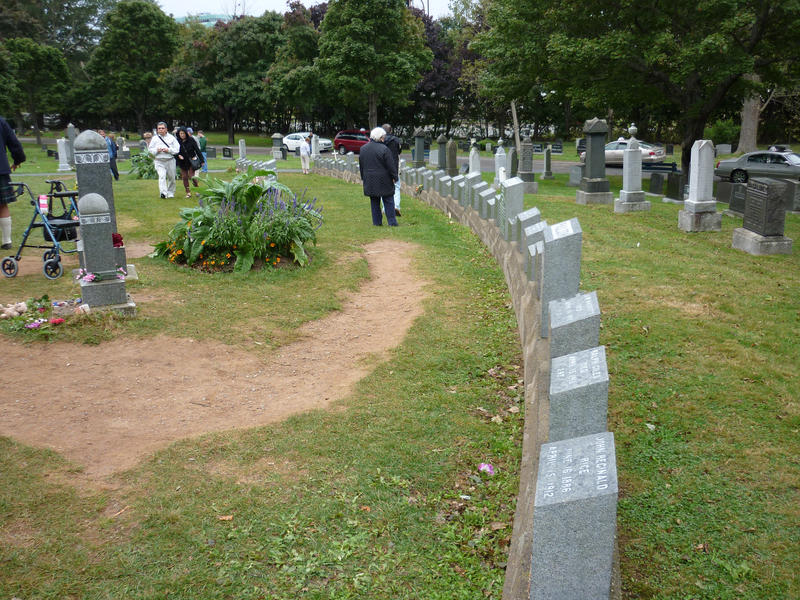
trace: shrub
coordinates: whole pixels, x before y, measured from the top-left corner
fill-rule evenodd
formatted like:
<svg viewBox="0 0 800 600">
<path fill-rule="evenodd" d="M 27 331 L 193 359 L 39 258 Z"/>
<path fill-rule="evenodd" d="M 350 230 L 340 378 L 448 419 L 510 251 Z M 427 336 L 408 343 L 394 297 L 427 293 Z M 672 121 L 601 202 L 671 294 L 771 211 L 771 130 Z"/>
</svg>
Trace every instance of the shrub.
<svg viewBox="0 0 800 600">
<path fill-rule="evenodd" d="M 201 191 L 198 206 L 179 210 L 181 221 L 173 227 L 166 240 L 156 245 L 156 254 L 178 264 L 186 264 L 208 271 L 233 269 L 238 272 L 247 272 L 258 258 L 269 264 L 276 267 L 282 256 L 289 257 L 301 266 L 307 265 L 309 260 L 307 250 L 309 242 L 316 244 L 316 231 L 323 223 L 321 208 L 315 208 L 316 198 L 308 203 L 274 178 L 274 172 L 251 170 L 228 181 L 211 179 L 208 187 Z"/>
<path fill-rule="evenodd" d="M 142 151 L 137 154 L 131 156 L 131 171 L 140 179 L 155 179 L 158 177 L 154 167 L 154 160 L 148 151 Z"/>
</svg>

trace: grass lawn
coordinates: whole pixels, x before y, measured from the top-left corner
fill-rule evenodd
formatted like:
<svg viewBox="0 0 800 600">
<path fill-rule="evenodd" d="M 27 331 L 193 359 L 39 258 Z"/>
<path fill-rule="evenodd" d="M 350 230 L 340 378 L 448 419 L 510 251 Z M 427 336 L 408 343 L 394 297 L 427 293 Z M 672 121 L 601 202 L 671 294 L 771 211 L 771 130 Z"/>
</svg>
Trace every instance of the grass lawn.
<svg viewBox="0 0 800 600">
<path fill-rule="evenodd" d="M 354 290 L 367 274 L 364 260 L 341 261 L 377 237 L 390 236 L 418 243 L 417 269 L 432 284 L 425 310 L 389 363 L 378 366 L 336 410 L 303 414 L 278 425 L 210 435 L 177 443 L 115 479 L 113 490 L 71 485 L 80 468 L 49 452 L 0 437 L 0 596 L 26 598 L 464 598 L 500 598 L 516 493 L 522 417 L 504 410 L 520 401 L 520 347 L 506 286 L 493 260 L 470 232 L 412 198 L 404 199 L 401 228 L 371 228 L 367 204 L 358 187 L 322 177 L 284 174 L 281 180 L 320 199 L 327 219 L 310 267 L 209 276 L 145 258 L 135 260 L 141 280 L 128 286 L 130 294 L 182 300 L 144 303 L 136 320 L 92 317 L 56 330 L 55 340 L 93 344 L 112 337 L 164 335 L 227 342 L 266 355 L 303 323 L 337 309 L 344 290 Z M 800 335 L 800 250 L 790 256 L 756 257 L 731 249 L 731 234 L 741 221 L 723 216 L 721 233 L 686 234 L 677 230 L 677 206 L 654 201 L 651 212 L 615 215 L 610 206 L 578 206 L 563 174 L 525 198 L 551 223 L 578 216 L 583 230 L 582 290 L 597 290 L 603 315 L 601 342 L 606 346 L 610 372 L 609 429 L 615 432 L 620 488 L 618 524 L 625 598 L 800 598 L 800 402 L 797 358 Z M 155 201 L 156 182 L 124 178 L 115 188 L 118 222 L 127 240 L 156 242 L 164 237 L 184 200 Z M 68 297 L 76 290 L 67 278 L 49 282 L 39 273 L 0 282 L 0 302 L 37 296 Z M 16 241 L 30 216 L 30 207 L 19 201 L 12 205 Z M 800 215 L 787 215 L 786 235 L 800 241 Z M 479 462 L 491 462 L 497 471 L 493 478 L 477 476 Z M 33 192 L 47 190 L 38 179 Z"/>
</svg>

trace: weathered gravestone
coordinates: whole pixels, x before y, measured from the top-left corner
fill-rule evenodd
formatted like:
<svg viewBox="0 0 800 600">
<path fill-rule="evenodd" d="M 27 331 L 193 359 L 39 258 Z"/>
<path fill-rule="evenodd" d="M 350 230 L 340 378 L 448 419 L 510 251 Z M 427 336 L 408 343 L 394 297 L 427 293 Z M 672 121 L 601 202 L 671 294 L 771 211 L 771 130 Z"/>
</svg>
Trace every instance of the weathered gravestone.
<svg viewBox="0 0 800 600">
<path fill-rule="evenodd" d="M 494 156 L 494 172 L 493 187 L 498 188 L 500 184 L 501 169 L 505 169 L 506 155 L 503 146 L 503 140 L 501 137 L 498 141 L 498 145 L 497 150 Z"/>
<path fill-rule="evenodd" d="M 683 173 L 675 172 L 671 172 L 667 174 L 667 188 L 666 193 L 662 199 L 662 202 L 668 203 L 683 204 L 684 198 L 685 177 Z"/>
<path fill-rule="evenodd" d="M 650 176 L 649 193 L 656 195 L 664 195 L 664 175 L 661 173 L 652 173 Z"/>
<path fill-rule="evenodd" d="M 469 157 L 469 173 L 481 173 L 480 154 L 478 147 L 473 138 L 473 142 L 470 150 Z"/>
<path fill-rule="evenodd" d="M 541 445 L 534 504 L 530 600 L 591 600 L 606 599 L 610 596 L 616 528 L 616 513 L 618 489 L 614 437 L 610 431 Z"/>
<path fill-rule="evenodd" d="M 551 301 L 550 310 L 550 357 L 554 358 L 595 347 L 599 345 L 600 310 L 596 292 L 580 293 L 570 298 Z"/>
<path fill-rule="evenodd" d="M 535 174 L 533 168 L 533 145 L 529 135 L 526 135 L 520 147 L 520 160 L 518 176 L 524 183 L 524 193 L 535 194 L 538 190 L 538 184 L 535 180 Z"/>
<path fill-rule="evenodd" d="M 425 131 L 421 128 L 417 128 L 414 132 L 413 136 L 414 138 L 414 153 L 412 165 L 415 168 L 425 167 L 425 158 L 424 154 L 425 146 Z"/>
<path fill-rule="evenodd" d="M 607 416 L 609 379 L 604 346 L 597 346 L 551 359 L 549 398 L 549 442 L 607 431 Z"/>
<path fill-rule="evenodd" d="M 72 167 L 76 166 L 75 165 L 74 155 L 75 147 L 75 142 L 79 132 L 73 124 L 69 123 L 67 127 L 67 156 L 66 156 L 68 164 Z"/>
<path fill-rule="evenodd" d="M 478 205 L 477 209 L 481 218 L 486 219 L 491 218 L 490 213 L 490 199 L 493 206 L 494 202 L 494 198 L 496 193 L 494 189 L 488 186 L 478 193 Z"/>
<path fill-rule="evenodd" d="M 515 241 L 520 243 L 519 248 L 521 252 L 523 250 L 524 234 L 525 229 L 541 221 L 541 215 L 540 210 L 536 207 L 534 207 L 519 213 L 512 229 L 512 237 L 511 241 Z"/>
<path fill-rule="evenodd" d="M 549 180 L 554 178 L 552 171 L 552 147 L 548 146 L 544 151 L 543 172 L 540 178 L 543 180 Z"/>
<path fill-rule="evenodd" d="M 541 281 L 541 337 L 548 337 L 549 321 L 549 305 L 550 301 L 573 296 L 578 293 L 580 278 L 582 231 L 577 218 L 552 225 L 544 230 L 544 252 L 542 260 Z"/>
<path fill-rule="evenodd" d="M 247 155 L 246 142 L 244 139 L 240 139 L 238 143 L 239 151 L 239 157 L 242 158 L 246 158 Z"/>
<path fill-rule="evenodd" d="M 473 207 L 472 200 L 474 186 L 482 182 L 482 176 L 480 172 L 470 172 L 464 176 L 464 191 L 462 194 L 460 204 L 466 207 L 466 206 Z"/>
<path fill-rule="evenodd" d="M 689 186 L 689 195 L 684 204 L 683 209 L 679 211 L 678 226 L 683 232 L 721 231 L 721 213 L 716 212 L 716 202 L 713 196 L 714 159 L 714 148 L 711 140 L 696 140 L 692 147 Z"/>
<path fill-rule="evenodd" d="M 57 141 L 57 149 L 58 147 L 57 156 L 59 161 L 59 165 L 57 169 L 59 172 L 66 171 L 70 171 L 71 167 L 68 160 L 68 147 L 69 141 L 65 138 L 59 138 Z"/>
<path fill-rule="evenodd" d="M 112 240 L 113 227 L 109 205 L 103 197 L 95 193 L 89 193 L 81 196 L 78 202 L 82 246 L 83 268 L 78 275 L 82 301 L 91 308 L 112 308 L 126 314 L 135 314 L 135 305 L 129 299 L 126 293 L 124 275 L 117 265 L 117 256 Z"/>
<path fill-rule="evenodd" d="M 642 157 L 638 140 L 632 138 L 628 146 L 623 152 L 623 186 L 619 198 L 614 201 L 614 213 L 622 213 L 651 210 L 651 203 L 645 199 L 645 194 L 642 188 Z"/>
<path fill-rule="evenodd" d="M 800 181 L 791 179 L 781 179 L 779 180 L 785 184 L 784 193 L 784 207 L 786 211 L 795 212 L 800 211 Z"/>
<path fill-rule="evenodd" d="M 754 255 L 791 254 L 792 240 L 784 236 L 785 215 L 784 202 L 784 189 L 785 183 L 774 179 L 758 178 L 752 178 L 748 183 L 746 202 L 742 228 L 734 229 L 732 247 Z"/>
<path fill-rule="evenodd" d="M 605 142 L 608 129 L 606 121 L 598 118 L 585 121 L 584 130 L 587 136 L 586 165 L 586 172 L 580 183 L 580 189 L 576 191 L 576 204 L 613 204 L 613 195 L 610 191 L 610 185 L 605 175 Z"/>
<path fill-rule="evenodd" d="M 743 183 L 735 183 L 728 181 L 718 181 L 716 191 L 716 201 L 728 204 L 728 208 L 722 212 L 728 216 L 743 218 L 745 203 L 747 185 Z"/>
<path fill-rule="evenodd" d="M 447 170 L 447 154 L 446 149 L 447 139 L 445 135 L 441 134 L 436 141 L 438 145 L 437 151 L 437 155 L 438 159 L 437 164 L 441 170 Z"/>
<path fill-rule="evenodd" d="M 716 150 L 715 155 L 726 155 L 732 153 L 732 148 L 731 144 L 716 144 Z"/>
<path fill-rule="evenodd" d="M 573 165 L 570 169 L 569 179 L 568 186 L 574 187 L 578 187 L 583 177 L 584 177 L 585 165 Z"/>
<path fill-rule="evenodd" d="M 319 136 L 316 134 L 312 134 L 311 139 L 311 160 L 317 160 L 321 157 L 320 153 Z"/>
<path fill-rule="evenodd" d="M 283 141 L 283 135 L 277 132 L 272 134 L 271 138 L 272 140 L 272 155 L 276 160 L 280 160 L 284 158 L 284 155 L 282 151 Z"/>
<path fill-rule="evenodd" d="M 509 149 L 506 156 L 506 173 L 507 177 L 512 178 L 518 176 L 518 170 L 519 164 L 518 156 L 516 148 L 512 145 Z"/>
<path fill-rule="evenodd" d="M 524 197 L 524 183 L 519 177 L 507 179 L 501 183 L 501 202 L 497 203 L 497 212 L 495 220 L 505 240 L 509 241 L 513 241 L 513 230 L 519 214 L 522 213 Z"/>
<path fill-rule="evenodd" d="M 462 202 L 462 195 L 464 191 L 464 186 L 465 176 L 459 174 L 451 178 L 451 195 L 461 206 Z"/>
<path fill-rule="evenodd" d="M 459 173 L 457 158 L 457 152 L 458 148 L 455 140 L 451 139 L 446 143 L 447 163 L 447 173 L 451 178 L 455 178 Z"/>
</svg>

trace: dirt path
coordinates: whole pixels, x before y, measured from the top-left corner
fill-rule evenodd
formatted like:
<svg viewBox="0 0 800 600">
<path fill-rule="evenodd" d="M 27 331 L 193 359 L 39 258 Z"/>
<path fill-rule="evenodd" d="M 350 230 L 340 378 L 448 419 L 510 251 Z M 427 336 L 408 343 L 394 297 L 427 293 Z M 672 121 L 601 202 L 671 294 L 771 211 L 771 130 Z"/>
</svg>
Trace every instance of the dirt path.
<svg viewBox="0 0 800 600">
<path fill-rule="evenodd" d="M 323 407 L 348 395 L 356 382 L 370 372 L 376 363 L 387 359 L 392 348 L 399 345 L 414 320 L 421 314 L 425 282 L 417 278 L 411 264 L 414 245 L 385 239 L 366 247 L 371 279 L 343 303 L 342 310 L 301 328 L 299 341 L 280 348 L 268 362 L 225 344 L 161 337 L 145 340 L 117 340 L 97 346 L 78 346 L 64 343 L 42 344 L 4 343 L 0 381 L 0 433 L 31 445 L 52 448 L 83 467 L 90 478 L 99 480 L 117 471 L 130 468 L 147 455 L 179 439 L 214 431 L 252 427 L 279 421 L 292 414 Z M 391 307 L 391 318 L 387 318 L 387 307 Z"/>
</svg>

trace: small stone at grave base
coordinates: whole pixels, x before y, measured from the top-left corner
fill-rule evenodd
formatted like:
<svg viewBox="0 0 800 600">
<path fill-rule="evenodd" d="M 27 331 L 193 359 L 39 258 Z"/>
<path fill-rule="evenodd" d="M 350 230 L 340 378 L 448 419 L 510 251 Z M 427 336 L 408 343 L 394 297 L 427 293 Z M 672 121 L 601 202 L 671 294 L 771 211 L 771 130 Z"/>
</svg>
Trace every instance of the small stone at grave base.
<svg viewBox="0 0 800 600">
<path fill-rule="evenodd" d="M 733 230 L 732 245 L 733 248 L 758 256 L 762 255 L 791 254 L 793 241 L 792 239 L 784 236 L 764 236 L 744 228 L 737 228 Z"/>
<path fill-rule="evenodd" d="M 721 226 L 722 214 L 715 212 L 693 212 L 685 210 L 679 210 L 678 228 L 682 231 L 689 232 L 721 231 Z"/>
</svg>

